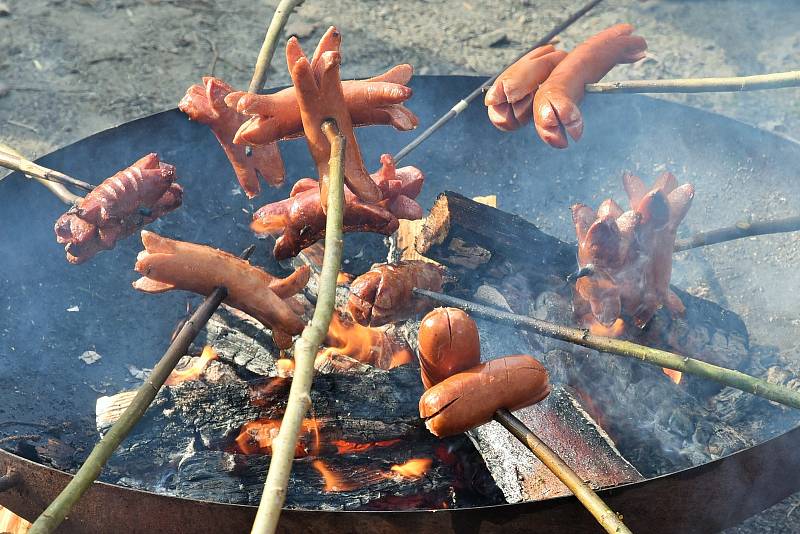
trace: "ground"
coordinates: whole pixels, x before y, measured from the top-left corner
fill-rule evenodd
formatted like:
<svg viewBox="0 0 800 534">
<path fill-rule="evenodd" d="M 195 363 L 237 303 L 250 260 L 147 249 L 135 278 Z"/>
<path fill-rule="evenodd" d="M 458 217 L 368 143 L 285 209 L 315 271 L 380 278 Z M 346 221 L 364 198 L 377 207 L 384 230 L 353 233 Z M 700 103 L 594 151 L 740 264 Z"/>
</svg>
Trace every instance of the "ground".
<svg viewBox="0 0 800 534">
<path fill-rule="evenodd" d="M 246 87 L 267 19 L 277 1 L 216 0 L 0 0 L 0 141 L 33 158 L 116 124 L 175 106 L 187 86 L 212 72 L 237 87 Z M 340 0 L 331 10 L 331 2 L 307 0 L 290 22 L 290 30 L 298 35 L 308 51 L 327 26 L 335 23 L 343 33 L 344 77 L 370 76 L 398 62 L 410 62 L 420 74 L 492 74 L 583 1 L 508 0 L 431 2 L 422 0 L 392 2 Z M 794 0 L 608 1 L 560 36 L 566 49 L 595 31 L 613 23 L 630 21 L 649 42 L 649 57 L 640 64 L 617 68 L 607 79 L 665 78 L 756 74 L 796 69 L 800 50 L 800 12 Z M 791 138 L 800 139 L 800 100 L 796 88 L 765 92 L 678 96 L 672 98 L 732 117 Z M 800 495 L 793 496 L 730 533 L 800 531 Z M 288 75 L 279 49 L 267 84 L 287 84 Z"/>
</svg>

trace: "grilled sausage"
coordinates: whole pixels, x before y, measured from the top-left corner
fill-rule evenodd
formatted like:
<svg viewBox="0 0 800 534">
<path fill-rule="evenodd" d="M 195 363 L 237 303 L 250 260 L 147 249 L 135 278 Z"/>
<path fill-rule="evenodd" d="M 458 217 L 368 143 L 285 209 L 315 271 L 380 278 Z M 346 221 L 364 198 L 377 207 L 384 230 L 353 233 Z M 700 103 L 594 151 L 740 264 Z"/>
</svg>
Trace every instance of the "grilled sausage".
<svg viewBox="0 0 800 534">
<path fill-rule="evenodd" d="M 169 239 L 147 231 L 142 231 L 142 241 L 146 249 L 138 254 L 135 270 L 144 276 L 133 283 L 133 288 L 150 293 L 159 293 L 176 289 L 185 290 L 207 296 L 218 286 L 227 287 L 228 295 L 224 302 L 252 316 L 270 329 L 287 334 L 296 335 L 302 331 L 304 324 L 302 320 L 283 299 L 287 299 L 305 287 L 310 275 L 310 268 L 303 266 L 285 279 L 277 278 L 241 259 L 228 253 L 206 246 Z"/>
<path fill-rule="evenodd" d="M 225 103 L 226 96 L 232 92 L 231 86 L 216 78 L 204 76 L 202 85 L 195 84 L 191 86 L 179 104 L 179 109 L 188 115 L 191 120 L 197 121 L 210 127 L 231 163 L 238 181 L 249 199 L 260 193 L 259 175 L 270 185 L 279 187 L 283 182 L 285 173 L 282 159 L 277 144 L 273 143 L 253 148 L 249 157 L 244 146 L 233 144 L 234 136 L 242 124 L 250 118 L 246 115 L 241 114 Z"/>
<path fill-rule="evenodd" d="M 645 57 L 646 42 L 643 38 L 632 35 L 634 28 L 628 24 L 618 24 L 600 32 L 579 45 L 560 62 L 536 91 L 533 102 L 533 111 L 535 127 L 542 140 L 556 148 L 567 148 L 568 142 L 564 129 L 576 141 L 580 139 L 583 131 L 583 120 L 578 106 L 584 95 L 584 84 L 598 82 L 617 64 L 634 62 Z"/>
<path fill-rule="evenodd" d="M 442 269 L 434 264 L 419 260 L 410 260 L 389 264 L 374 265 L 372 269 L 356 278 L 350 285 L 350 294 L 347 309 L 351 316 L 359 323 L 366 326 L 378 326 L 405 319 L 432 307 L 428 299 L 416 297 L 412 291 L 415 287 L 435 291 L 441 291 L 443 282 Z"/>
<path fill-rule="evenodd" d="M 547 370 L 535 359 L 528 355 L 513 355 L 490 361 L 449 377 L 426 391 L 422 396 L 419 403 L 420 416 L 426 420 L 426 426 L 435 436 L 444 437 L 466 432 L 491 420 L 496 410 L 503 408 L 515 410 L 540 402 L 550 393 Z"/>
<path fill-rule="evenodd" d="M 402 103 L 409 99 L 413 91 L 405 85 L 410 81 L 413 71 L 409 64 L 398 65 L 381 75 L 365 80 L 350 80 L 342 82 L 344 98 L 354 126 L 379 125 L 390 125 L 401 131 L 411 130 L 417 126 L 419 119 Z M 290 87 L 274 93 L 265 95 L 242 92 L 232 92 L 224 100 L 239 112 L 252 117 L 238 129 L 233 143 L 258 146 L 303 135 L 303 127 L 295 87 Z M 316 69 L 319 57 L 315 55 L 311 63 L 312 70 Z"/>
<path fill-rule="evenodd" d="M 329 173 L 330 145 L 321 128 L 322 122 L 331 118 L 335 120 L 339 130 L 346 137 L 345 158 L 345 184 L 362 201 L 372 205 L 384 197 L 365 169 L 355 137 L 351 118 L 345 100 L 339 74 L 341 34 L 332 26 L 323 37 L 315 53 L 320 58 L 314 68 L 304 54 L 297 39 L 293 37 L 288 40 L 286 51 L 287 62 L 296 94 L 302 122 L 309 149 L 316 164 L 320 181 L 322 207 L 324 212 L 327 205 L 327 184 Z"/>
<path fill-rule="evenodd" d="M 532 114 L 532 108 L 533 96 L 540 84 L 544 82 L 553 70 L 566 56 L 566 52 L 557 50 L 551 45 L 545 45 L 531 51 L 503 72 L 495 81 L 486 94 L 484 100 L 490 120 L 497 128 L 507 131 L 516 129 L 530 121 Z"/>
<path fill-rule="evenodd" d="M 427 314 L 423 319 L 418 332 L 419 354 L 422 382 L 427 390 L 450 376 L 480 364 L 480 341 L 476 323 L 463 311 L 456 308 L 438 308 Z"/>
<path fill-rule="evenodd" d="M 161 162 L 156 154 L 149 154 L 122 171 L 105 180 L 75 206 L 57 220 L 54 227 L 57 242 L 64 245 L 67 259 L 70 263 L 77 264 L 83 263 L 101 251 L 113 248 L 118 241 L 130 235 L 143 226 L 167 214 L 181 205 L 183 189 L 176 181 L 175 168 L 171 165 Z"/>
<path fill-rule="evenodd" d="M 413 198 L 420 192 L 424 179 L 422 172 L 411 166 L 396 169 L 392 157 L 386 154 L 381 158 L 382 168 L 370 177 L 385 196 L 378 204 L 368 204 L 363 202 L 345 186 L 345 209 L 343 223 L 343 232 L 372 232 L 390 235 L 399 227 L 398 219 L 420 219 L 423 215 L 422 209 Z M 295 184 L 288 199 L 268 204 L 255 211 L 251 228 L 255 233 L 279 235 L 273 250 L 275 258 L 280 260 L 295 256 L 305 248 L 324 238 L 326 219 L 320 201 L 320 188 L 317 181 L 305 177 Z"/>
</svg>

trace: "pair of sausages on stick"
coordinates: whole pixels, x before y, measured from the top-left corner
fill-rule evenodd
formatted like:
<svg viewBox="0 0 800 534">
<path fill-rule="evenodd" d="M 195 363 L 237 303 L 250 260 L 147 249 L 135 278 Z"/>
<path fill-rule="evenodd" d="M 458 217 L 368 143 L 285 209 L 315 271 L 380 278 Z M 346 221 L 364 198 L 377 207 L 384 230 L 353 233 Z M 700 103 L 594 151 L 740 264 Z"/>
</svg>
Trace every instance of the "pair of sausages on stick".
<svg viewBox="0 0 800 534">
<path fill-rule="evenodd" d="M 551 45 L 536 48 L 503 72 L 487 92 L 484 102 L 488 109 L 489 118 L 496 127 L 502 130 L 515 130 L 533 119 L 537 133 L 544 142 L 556 148 L 566 148 L 568 144 L 567 134 L 577 142 L 582 135 L 584 126 L 582 116 L 578 107 L 584 95 L 584 84 L 599 82 L 615 65 L 634 62 L 644 58 L 647 44 L 643 38 L 633 35 L 634 27 L 628 24 L 617 24 L 594 35 L 568 53 L 557 50 Z"/>
<path fill-rule="evenodd" d="M 419 332 L 419 351 L 422 381 L 427 390 L 422 396 L 419 404 L 420 416 L 426 420 L 426 426 L 435 436 L 444 437 L 465 432 L 490 421 L 498 409 L 516 410 L 540 402 L 550 393 L 547 370 L 530 355 L 511 355 L 480 364 L 480 343 L 476 324 L 464 311 L 454 308 L 438 308 L 429 313 L 423 320 Z"/>
</svg>

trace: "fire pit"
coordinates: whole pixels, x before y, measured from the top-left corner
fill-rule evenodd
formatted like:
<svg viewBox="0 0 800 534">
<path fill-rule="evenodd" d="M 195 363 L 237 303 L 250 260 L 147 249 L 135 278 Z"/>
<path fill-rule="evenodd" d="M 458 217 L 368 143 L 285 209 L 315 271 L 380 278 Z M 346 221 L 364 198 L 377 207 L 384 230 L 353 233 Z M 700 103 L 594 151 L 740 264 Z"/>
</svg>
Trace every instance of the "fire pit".
<svg viewBox="0 0 800 534">
<path fill-rule="evenodd" d="M 6 203 L 2 249 L 9 262 L 2 275 L 0 330 L 2 401 L 0 473 L 13 470 L 0 486 L 0 503 L 30 518 L 38 514 L 66 483 L 67 475 L 51 469 L 75 470 L 97 437 L 96 401 L 134 388 L 186 311 L 187 295 L 176 293 L 153 298 L 130 290 L 131 266 L 141 245 L 132 238 L 78 268 L 63 263 L 63 251 L 52 242 L 52 222 L 41 213 L 59 214 L 60 204 L 17 176 L 0 183 Z M 500 209 L 523 216 L 553 237 L 573 241 L 569 206 L 580 201 L 596 205 L 602 198 L 623 196 L 619 176 L 627 168 L 649 176 L 667 168 L 697 186 L 697 198 L 683 230 L 699 231 L 733 223 L 752 213 L 759 219 L 800 211 L 793 171 L 800 161 L 797 144 L 719 116 L 645 97 L 605 97 L 602 104 L 587 97 L 583 115 L 594 125 L 580 144 L 565 152 L 550 152 L 521 135 L 505 136 L 495 131 L 476 106 L 408 158 L 427 173 L 420 201 L 428 209 L 443 189 L 467 196 L 498 194 Z M 579 404 L 584 417 L 599 429 L 591 452 L 606 446 L 632 465 L 623 481 L 632 483 L 600 492 L 632 529 L 650 532 L 683 530 L 714 531 L 736 523 L 800 488 L 795 413 L 730 391 L 713 391 L 688 377 L 676 385 L 656 369 L 589 356 L 587 352 L 481 324 L 484 353 L 508 354 L 516 343 L 546 354 L 555 382 L 567 388 L 552 401 Z M 309 459 L 295 476 L 330 486 L 329 499 L 312 487 L 316 500 L 289 503 L 324 510 L 286 510 L 282 524 L 284 530 L 334 528 L 346 531 L 521 531 L 533 522 L 552 533 L 594 529 L 591 517 L 570 496 L 534 501 L 532 491 L 515 499 L 498 472 L 513 465 L 500 454 L 489 460 L 492 439 L 481 430 L 473 445 L 463 438 L 449 443 L 449 451 L 482 482 L 454 500 L 450 485 L 431 475 L 402 477 L 405 463 L 421 457 L 436 476 L 457 478 L 435 454 L 433 441 L 414 431 L 411 419 L 400 419 L 391 431 L 325 437 L 323 442 L 374 443 L 367 479 L 375 480 L 376 464 L 388 475 L 370 486 L 381 496 L 356 506 L 344 494 L 359 478 L 335 456 L 320 466 Z M 784 380 L 773 368 L 798 369 L 791 358 L 793 336 L 791 288 L 800 287 L 800 273 L 769 256 L 792 238 L 771 236 L 682 253 L 676 260 L 672 283 L 696 296 L 688 317 L 711 333 L 699 346 L 741 355 L 737 365 L 753 374 Z M 42 164 L 96 181 L 152 149 L 177 165 L 186 191 L 183 209 L 150 227 L 159 234 L 236 251 L 253 242 L 247 224 L 255 207 L 234 185 L 229 165 L 210 131 L 169 110 L 96 135 L 42 158 Z M 117 485 L 97 486 L 77 506 L 64 526 L 66 531 L 103 532 L 112 521 L 120 532 L 147 529 L 165 532 L 191 524 L 194 531 L 247 530 L 253 518 L 252 497 L 225 493 L 219 485 L 199 485 L 182 493 L 169 484 L 144 446 L 122 448 L 105 475 Z M 550 319 L 564 311 L 557 287 L 528 284 L 518 257 L 490 272 L 482 272 L 460 288 L 489 302 Z M 224 462 L 241 425 L 269 415 L 252 409 L 216 436 L 202 430 L 193 455 L 185 452 L 186 439 L 159 433 L 161 453 L 187 469 Z M 413 107 L 424 125 L 431 122 L 442 107 L 478 84 L 473 77 L 415 77 Z M 360 274 L 385 253 L 382 236 L 360 235 L 346 240 L 344 269 Z M 242 341 L 219 351 L 249 381 L 271 381 L 277 372 L 270 357 L 242 356 Z M 366 160 L 375 163 L 381 153 L 398 149 L 409 135 L 373 128 L 358 137 Z M 283 144 L 288 176 L 307 176 L 314 167 L 302 140 Z M 403 376 L 412 372 L 399 366 L 380 375 L 402 404 L 420 394 Z M 140 431 L 156 432 L 165 421 L 166 392 Z M 269 252 L 271 244 L 260 244 L 253 261 L 278 274 L 282 269 Z M 189 381 L 172 389 L 176 403 L 201 386 Z M 285 198 L 289 187 L 264 191 L 258 204 Z M 229 317 L 230 332 L 255 339 L 259 336 Z M 252 460 L 243 469 L 263 474 L 264 461 Z M 206 341 L 213 345 L 221 336 L 211 325 Z M 120 485 L 134 486 L 179 497 L 140 492 Z M 424 511 L 445 501 L 453 510 Z M 268 340 L 255 344 L 273 357 Z M 439 500 L 411 499 L 421 493 L 434 495 Z M 567 364 L 581 365 L 582 374 L 572 373 Z M 369 374 L 347 375 L 354 384 Z M 362 420 L 382 420 L 387 416 L 376 413 Z M 194 471 L 201 482 L 214 474 Z M 474 464 L 477 449 L 488 460 Z M 398 438 L 407 456 L 396 455 Z M 558 362 L 555 352 L 572 351 Z M 331 482 L 338 469 L 348 475 Z"/>
</svg>

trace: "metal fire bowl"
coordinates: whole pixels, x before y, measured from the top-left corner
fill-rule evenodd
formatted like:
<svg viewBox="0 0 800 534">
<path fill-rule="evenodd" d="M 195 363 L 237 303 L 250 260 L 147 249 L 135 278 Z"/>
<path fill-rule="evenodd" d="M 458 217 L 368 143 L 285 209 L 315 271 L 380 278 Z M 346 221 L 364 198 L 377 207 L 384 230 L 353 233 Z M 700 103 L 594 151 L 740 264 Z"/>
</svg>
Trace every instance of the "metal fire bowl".
<svg viewBox="0 0 800 534">
<path fill-rule="evenodd" d="M 701 110 L 646 97 L 625 95 L 588 95 L 583 107 L 587 129 L 583 141 L 562 152 L 543 146 L 530 127 L 509 135 L 493 129 L 478 102 L 402 162 L 419 166 L 427 176 L 421 203 L 429 207 L 438 193 L 448 188 L 469 195 L 498 194 L 500 208 L 528 217 L 547 232 L 572 240 L 568 207 L 579 200 L 595 205 L 608 196 L 622 199 L 621 172 L 629 168 L 652 180 L 665 165 L 683 181 L 694 181 L 698 191 L 686 225 L 691 232 L 731 224 L 751 209 L 758 216 L 786 215 L 800 210 L 796 169 L 800 168 L 800 146 L 792 141 Z M 51 228 L 64 206 L 37 184 L 14 174 L 0 182 L 0 259 L 0 425 L 7 421 L 70 423 L 60 438 L 87 447 L 94 443 L 93 413 L 98 387 L 112 393 L 131 387 L 127 366 L 151 367 L 166 347 L 171 329 L 185 310 L 186 294 L 143 295 L 131 289 L 133 263 L 141 245 L 134 236 L 82 266 L 68 266 Z M 210 131 L 174 109 L 136 120 L 92 136 L 42 157 L 40 163 L 96 183 L 153 150 L 177 167 L 186 192 L 184 207 L 151 226 L 154 230 L 179 239 L 207 243 L 236 253 L 254 241 L 247 227 L 253 208 L 287 196 L 290 186 L 266 190 L 252 205 L 239 191 L 228 162 Z M 692 469 L 600 492 L 635 532 L 713 532 L 737 523 L 800 489 L 800 428 L 749 449 Z M 524 532 L 586 532 L 598 529 L 574 497 L 507 505 L 457 510 L 376 512 L 284 511 L 281 526 L 285 532 Z M 752 336 L 784 349 L 791 347 L 784 329 L 766 323 L 768 317 L 796 315 L 791 288 L 800 288 L 800 270 L 780 261 L 757 261 L 774 254 L 778 236 L 694 251 L 676 263 L 673 282 L 683 287 L 706 280 L 725 305 L 744 315 Z M 63 527 L 64 532 L 229 532 L 248 531 L 255 508 L 169 497 L 98 483 L 78 504 Z M 12 473 L 0 481 L 0 503 L 30 519 L 36 516 L 68 481 L 69 475 L 0 450 L 0 473 Z M 425 126 L 480 82 L 477 77 L 419 77 L 414 77 L 412 106 Z M 415 135 L 384 128 L 359 129 L 358 134 L 365 160 L 374 170 L 381 152 L 395 152 Z M 313 174 L 313 165 L 302 139 L 280 144 L 290 181 Z M 253 260 L 275 271 L 279 270 L 263 244 Z M 84 350 L 96 350 L 104 359 L 88 367 L 77 358 Z M 713 277 L 734 269 L 738 276 Z"/>
</svg>

